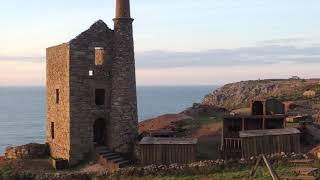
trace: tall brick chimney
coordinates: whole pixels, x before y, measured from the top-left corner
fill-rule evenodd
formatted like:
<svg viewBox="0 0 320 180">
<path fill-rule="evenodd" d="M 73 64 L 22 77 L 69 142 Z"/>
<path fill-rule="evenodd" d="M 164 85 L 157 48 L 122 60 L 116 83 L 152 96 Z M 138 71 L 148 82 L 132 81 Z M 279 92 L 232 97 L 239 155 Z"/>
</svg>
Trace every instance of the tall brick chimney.
<svg viewBox="0 0 320 180">
<path fill-rule="evenodd" d="M 135 65 L 134 50 L 133 33 L 132 26 L 133 20 L 130 15 L 130 0 L 116 0 L 116 16 L 114 19 L 114 53 L 111 76 L 112 78 L 111 106 L 110 119 L 110 129 L 112 136 L 109 138 L 117 139 L 116 143 L 110 144 L 111 148 L 118 153 L 126 154 L 129 156 L 133 155 L 135 141 L 138 133 L 137 128 L 138 122 L 137 107 L 136 84 Z"/>
<path fill-rule="evenodd" d="M 128 0 L 117 0 L 116 3 L 116 18 L 131 18 L 130 15 L 130 1 Z"/>
</svg>

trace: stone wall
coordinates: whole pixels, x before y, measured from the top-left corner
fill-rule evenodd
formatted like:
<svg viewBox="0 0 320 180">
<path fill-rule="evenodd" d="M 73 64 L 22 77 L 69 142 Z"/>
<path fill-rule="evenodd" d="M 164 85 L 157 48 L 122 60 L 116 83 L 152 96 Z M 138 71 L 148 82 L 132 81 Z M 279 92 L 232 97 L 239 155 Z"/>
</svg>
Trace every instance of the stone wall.
<svg viewBox="0 0 320 180">
<path fill-rule="evenodd" d="M 49 144 L 51 152 L 51 156 L 54 158 L 69 159 L 70 147 L 70 105 L 69 101 L 70 97 L 69 82 L 69 48 L 70 50 L 69 44 L 63 44 L 53 47 L 47 49 L 47 110 L 47 141 Z M 52 123 L 54 123 L 54 139 L 52 136 Z M 57 90 L 59 90 L 59 102 L 57 102 Z"/>
<path fill-rule="evenodd" d="M 83 160 L 88 158 L 93 149 L 94 131 L 94 123 L 102 118 L 105 124 L 104 144 L 110 149 L 120 153 L 133 155 L 133 144 L 137 135 L 137 126 L 138 122 L 137 111 L 135 68 L 132 29 L 132 19 L 123 20 L 115 21 L 116 33 L 107 26 L 104 22 L 100 20 L 93 24 L 90 28 L 79 35 L 68 43 L 47 49 L 47 84 L 48 92 L 47 96 L 48 108 L 47 139 L 51 149 L 51 155 L 56 159 L 64 159 L 69 160 L 70 165 L 74 165 Z M 105 90 L 105 94 L 104 105 L 97 105 L 95 99 L 95 90 L 100 89 Z M 51 138 L 51 123 L 54 123 L 55 128 L 55 137 Z M 56 90 L 59 89 L 59 103 L 56 102 Z M 102 50 L 98 53 L 96 49 Z"/>
<path fill-rule="evenodd" d="M 138 126 L 137 104 L 136 87 L 135 61 L 134 56 L 134 49 L 132 25 L 133 19 L 129 18 L 114 18 L 115 29 L 114 27 L 114 43 L 115 41 L 114 50 L 114 60 L 112 66 L 112 85 L 111 108 L 111 123 L 112 128 L 110 139 L 118 139 L 111 144 L 109 144 L 115 151 L 119 153 L 126 154 L 131 157 L 133 153 L 134 142 L 138 134 L 137 126 Z"/>
<path fill-rule="evenodd" d="M 18 179 L 27 179 L 48 180 L 46 179 L 54 180 L 85 179 L 83 180 L 92 179 L 99 179 L 103 180 L 108 179 L 124 179 L 137 178 L 142 177 L 142 179 L 149 179 L 155 176 L 159 178 L 163 176 L 176 176 L 201 175 L 206 175 L 224 171 L 226 168 L 229 170 L 233 168 L 246 167 L 252 168 L 256 161 L 256 157 L 253 157 L 247 160 L 244 159 L 231 161 L 219 160 L 209 160 L 191 163 L 192 164 L 182 164 L 160 165 L 153 165 L 142 167 L 130 167 L 118 170 L 118 172 L 112 173 L 106 171 L 100 172 L 96 172 L 88 173 L 72 171 L 72 172 L 41 173 L 34 174 L 26 172 L 20 172 L 14 176 Z M 267 158 L 271 164 L 288 164 L 288 161 L 296 159 L 309 158 L 307 155 L 299 154 L 286 154 L 285 153 L 272 156 L 267 156 Z"/>
<path fill-rule="evenodd" d="M 49 156 L 49 148 L 48 144 L 38 144 L 33 143 L 29 144 L 20 146 L 12 147 L 7 147 L 6 149 L 5 158 L 8 159 L 30 159 L 41 158 L 45 158 Z"/>
<path fill-rule="evenodd" d="M 110 110 L 111 88 L 110 72 L 113 54 L 113 32 L 103 21 L 99 20 L 90 27 L 89 29 L 82 33 L 74 39 L 70 41 L 70 96 L 71 134 L 71 160 L 70 164 L 75 164 L 81 160 L 86 159 L 90 152 L 92 152 L 94 131 L 93 127 L 96 120 L 103 119 L 106 125 L 105 130 L 105 140 L 109 136 L 110 128 L 109 120 L 110 120 L 109 114 Z M 105 89 L 105 101 L 104 105 L 95 105 L 95 89 Z M 96 56 L 96 48 L 102 48 L 103 50 L 104 59 L 102 64 L 96 64 L 95 58 Z M 89 71 L 93 71 L 93 76 L 89 76 Z M 116 140 L 113 138 L 112 142 Z M 99 55 L 98 58 L 102 58 Z"/>
</svg>

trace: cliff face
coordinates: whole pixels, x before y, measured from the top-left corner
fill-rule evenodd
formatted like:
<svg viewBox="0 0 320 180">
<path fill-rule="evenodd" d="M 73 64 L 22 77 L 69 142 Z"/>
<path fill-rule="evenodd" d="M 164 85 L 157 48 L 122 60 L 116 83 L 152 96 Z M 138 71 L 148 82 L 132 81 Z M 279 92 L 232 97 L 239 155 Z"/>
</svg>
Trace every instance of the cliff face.
<svg viewBox="0 0 320 180">
<path fill-rule="evenodd" d="M 211 105 L 221 107 L 226 109 L 231 110 L 248 107 L 251 100 L 259 98 L 274 97 L 282 101 L 296 101 L 305 100 L 308 98 L 303 94 L 307 91 L 314 91 L 315 95 L 311 98 L 318 98 L 320 93 L 320 89 L 319 80 L 258 80 L 254 81 L 245 81 L 234 83 L 228 84 L 220 88 L 205 96 L 201 104 L 207 105 Z"/>
</svg>

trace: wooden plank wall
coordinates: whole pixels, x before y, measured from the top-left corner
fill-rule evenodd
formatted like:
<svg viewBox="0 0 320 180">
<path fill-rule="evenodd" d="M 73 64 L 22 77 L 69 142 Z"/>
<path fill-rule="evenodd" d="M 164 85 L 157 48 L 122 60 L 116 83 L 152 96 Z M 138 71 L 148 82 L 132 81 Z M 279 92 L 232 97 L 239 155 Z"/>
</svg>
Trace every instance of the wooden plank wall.
<svg viewBox="0 0 320 180">
<path fill-rule="evenodd" d="M 140 145 L 140 152 L 141 164 L 143 165 L 147 165 L 156 164 L 154 165 L 171 164 L 176 163 L 181 164 L 185 164 L 193 162 L 196 160 L 196 145 Z"/>
<path fill-rule="evenodd" d="M 259 155 L 262 154 L 274 154 L 283 152 L 287 153 L 291 153 L 294 152 L 299 153 L 300 151 L 300 134 L 293 134 L 291 135 L 266 136 L 256 137 L 241 138 L 242 142 L 242 156 L 246 158 Z"/>
</svg>

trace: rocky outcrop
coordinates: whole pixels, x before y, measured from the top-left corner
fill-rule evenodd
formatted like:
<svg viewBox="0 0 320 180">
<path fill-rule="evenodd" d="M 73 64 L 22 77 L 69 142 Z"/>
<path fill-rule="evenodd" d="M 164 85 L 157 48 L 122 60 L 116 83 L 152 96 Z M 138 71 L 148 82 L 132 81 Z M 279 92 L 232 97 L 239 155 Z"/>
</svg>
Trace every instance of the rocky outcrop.
<svg viewBox="0 0 320 180">
<path fill-rule="evenodd" d="M 250 104 L 251 100 L 270 97 L 274 97 L 282 101 L 291 101 L 304 100 L 307 98 L 303 95 L 305 91 L 313 91 L 317 94 L 319 94 L 319 80 L 312 79 L 314 80 L 265 80 L 247 81 L 243 81 L 235 83 L 228 84 L 224 86 L 205 96 L 201 104 L 222 107 L 231 110 L 248 107 Z"/>
<path fill-rule="evenodd" d="M 44 158 L 49 156 L 49 148 L 47 144 L 38 144 L 33 143 L 29 144 L 20 146 L 12 147 L 7 147 L 6 149 L 5 158 L 8 159 L 29 159 Z"/>
</svg>

